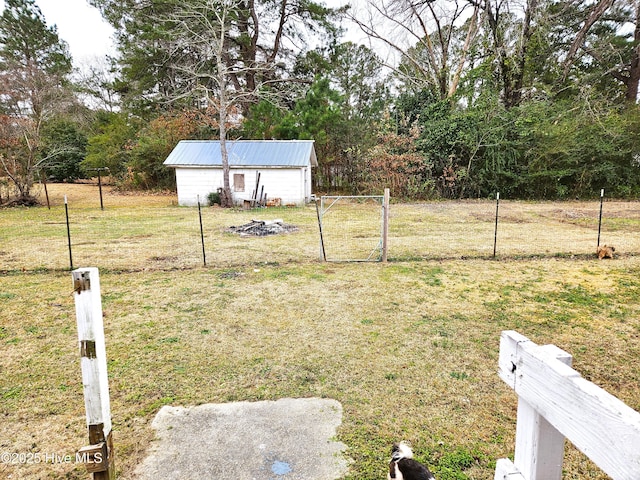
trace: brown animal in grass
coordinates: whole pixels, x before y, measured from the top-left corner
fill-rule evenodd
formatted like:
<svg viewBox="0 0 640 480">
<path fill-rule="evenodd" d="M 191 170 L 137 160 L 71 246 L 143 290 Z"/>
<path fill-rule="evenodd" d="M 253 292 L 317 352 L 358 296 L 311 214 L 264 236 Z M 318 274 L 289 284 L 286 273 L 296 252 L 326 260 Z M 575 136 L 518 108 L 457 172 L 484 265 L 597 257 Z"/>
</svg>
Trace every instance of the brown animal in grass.
<svg viewBox="0 0 640 480">
<path fill-rule="evenodd" d="M 615 252 L 615 248 L 616 247 L 612 246 L 602 245 L 604 246 L 598 246 L 597 249 L 597 255 L 599 260 L 601 260 L 605 258 L 613 259 L 613 252 Z"/>
</svg>

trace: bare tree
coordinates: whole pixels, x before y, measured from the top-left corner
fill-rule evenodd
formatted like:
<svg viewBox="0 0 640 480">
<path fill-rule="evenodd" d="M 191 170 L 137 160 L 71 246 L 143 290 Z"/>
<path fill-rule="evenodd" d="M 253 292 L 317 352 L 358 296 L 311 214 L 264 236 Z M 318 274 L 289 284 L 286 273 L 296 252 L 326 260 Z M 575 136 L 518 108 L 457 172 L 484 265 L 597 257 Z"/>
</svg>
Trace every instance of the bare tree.
<svg viewBox="0 0 640 480">
<path fill-rule="evenodd" d="M 176 47 L 178 32 L 173 29 L 172 16 L 181 12 L 206 9 L 212 11 L 225 7 L 230 13 L 225 44 L 225 63 L 242 65 L 243 69 L 231 69 L 228 73 L 228 85 L 235 90 L 253 91 L 266 81 L 287 77 L 298 53 L 315 47 L 315 43 L 330 44 L 340 31 L 334 23 L 341 11 L 329 8 L 313 0 L 238 0 L 226 5 L 221 1 L 203 2 L 199 0 L 87 0 L 97 7 L 114 28 L 119 51 L 118 64 L 120 68 L 117 85 L 121 91 L 123 104 L 144 117 L 167 106 L 160 103 L 164 97 L 174 97 L 184 90 L 186 80 L 182 71 L 175 68 L 190 52 Z M 255 100 L 247 96 L 240 106 L 244 115 Z M 271 66 L 266 72 L 263 67 L 265 63 Z"/>
<path fill-rule="evenodd" d="M 9 63 L 10 68 L 0 76 L 0 90 L 6 93 L 3 100 L 4 112 L 0 117 L 0 164 L 5 174 L 14 185 L 18 201 L 24 203 L 34 203 L 31 192 L 37 171 L 53 161 L 53 157 L 40 158 L 40 151 L 43 125 L 57 114 L 66 109 L 73 101 L 69 91 L 59 85 L 60 79 L 41 70 L 35 62 L 30 62 L 24 66 Z"/>
<path fill-rule="evenodd" d="M 74 73 L 74 78 L 78 86 L 81 99 L 87 106 L 111 112 L 117 111 L 120 101 L 120 97 L 114 87 L 115 75 L 115 68 L 112 64 L 112 60 L 107 57 L 94 56 L 94 57 L 81 63 Z"/>
<path fill-rule="evenodd" d="M 451 98 L 456 92 L 474 40 L 478 31 L 479 5 L 473 5 L 465 0 L 442 1 L 424 0 L 368 0 L 366 14 L 351 12 L 350 17 L 371 39 L 384 45 L 399 56 L 400 62 L 388 62 L 387 65 L 393 69 L 408 83 L 418 86 L 430 85 L 436 90 L 441 98 Z"/>
<path fill-rule="evenodd" d="M 31 192 L 36 172 L 52 158 L 40 158 L 41 127 L 56 114 L 68 107 L 73 100 L 66 85 L 66 78 L 71 70 L 71 62 L 65 43 L 60 41 L 55 28 L 48 27 L 34 0 L 8 0 L 4 11 L 0 17 L 0 165 L 4 173 L 14 185 L 18 202 L 31 204 L 35 202 Z"/>
<path fill-rule="evenodd" d="M 154 18 L 162 31 L 162 40 L 157 48 L 163 52 L 163 67 L 174 72 L 172 89 L 167 90 L 167 102 L 180 103 L 216 111 L 223 170 L 222 206 L 232 206 L 227 145 L 229 127 L 240 122 L 250 106 L 261 100 L 267 100 L 279 105 L 286 94 L 286 87 L 299 82 L 309 83 L 309 80 L 298 80 L 287 75 L 282 60 L 306 48 L 302 40 L 305 28 L 316 28 L 331 36 L 336 33 L 330 21 L 337 12 L 310 1 L 302 0 L 281 0 L 259 4 L 251 0 L 182 0 Z"/>
</svg>

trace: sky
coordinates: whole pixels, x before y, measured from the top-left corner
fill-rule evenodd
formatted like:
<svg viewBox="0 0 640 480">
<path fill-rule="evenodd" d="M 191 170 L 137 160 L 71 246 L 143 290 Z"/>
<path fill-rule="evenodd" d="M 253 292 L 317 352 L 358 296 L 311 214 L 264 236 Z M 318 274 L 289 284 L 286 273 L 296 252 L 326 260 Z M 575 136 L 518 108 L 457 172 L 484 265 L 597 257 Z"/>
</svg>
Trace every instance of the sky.
<svg viewBox="0 0 640 480">
<path fill-rule="evenodd" d="M 114 52 L 114 46 L 111 40 L 112 28 L 107 22 L 103 20 L 99 12 L 96 8 L 89 6 L 86 0 L 35 0 L 40 8 L 47 24 L 57 26 L 59 37 L 68 43 L 76 67 L 86 62 L 90 63 L 93 58 L 98 57 L 102 58 L 106 54 Z M 0 0 L 0 11 L 4 9 L 4 0 Z"/>
</svg>

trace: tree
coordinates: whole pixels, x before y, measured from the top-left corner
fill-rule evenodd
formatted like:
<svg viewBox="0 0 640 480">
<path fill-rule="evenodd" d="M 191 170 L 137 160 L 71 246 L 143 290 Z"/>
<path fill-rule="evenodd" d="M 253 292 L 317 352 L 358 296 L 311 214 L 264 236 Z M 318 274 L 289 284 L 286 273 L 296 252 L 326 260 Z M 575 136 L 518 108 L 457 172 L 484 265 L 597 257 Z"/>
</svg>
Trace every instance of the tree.
<svg viewBox="0 0 640 480">
<path fill-rule="evenodd" d="M 231 207 L 233 203 L 230 185 L 230 171 L 227 146 L 227 131 L 234 119 L 233 115 L 240 104 L 259 93 L 254 90 L 233 89 L 231 85 L 232 79 L 243 66 L 233 62 L 228 62 L 228 38 L 231 31 L 235 14 L 240 5 L 239 0 L 191 0 L 160 19 L 172 25 L 171 34 L 173 46 L 170 53 L 170 58 L 180 58 L 174 64 L 174 69 L 180 72 L 185 81 L 183 88 L 175 91 L 172 96 L 171 101 L 187 99 L 191 102 L 216 112 L 221 153 L 223 176 L 223 185 L 221 195 L 221 207 Z M 181 59 L 175 51 L 187 53 Z"/>
<path fill-rule="evenodd" d="M 151 121 L 148 125 L 141 129 L 132 143 L 128 165 L 134 172 L 129 180 L 133 187 L 151 189 L 175 189 L 175 176 L 173 171 L 165 167 L 158 159 L 165 159 L 180 140 L 210 138 L 212 130 L 216 128 L 215 115 L 205 110 L 191 109 L 164 114 Z"/>
<path fill-rule="evenodd" d="M 295 72 L 305 78 L 313 78 L 314 82 L 285 119 L 290 124 L 287 129 L 294 139 L 303 133 L 316 140 L 316 148 L 319 154 L 319 167 L 315 172 L 315 185 L 324 190 L 356 191 L 365 152 L 377 141 L 377 131 L 390 97 L 389 88 L 382 74 L 383 64 L 380 58 L 368 47 L 350 42 L 318 48 L 299 58 Z"/>
<path fill-rule="evenodd" d="M 81 163 L 86 156 L 87 137 L 81 130 L 76 122 L 63 118 L 59 118 L 49 122 L 43 127 L 42 136 L 42 157 L 48 159 L 42 173 L 49 178 L 59 182 L 74 181 L 80 178 L 84 178 L 84 174 L 81 168 Z"/>
<path fill-rule="evenodd" d="M 196 32 L 174 31 L 173 26 L 179 26 L 180 20 L 171 17 L 181 12 L 209 9 L 210 13 L 222 9 L 227 11 L 226 19 L 228 23 L 225 35 L 225 62 L 228 69 L 228 86 L 236 91 L 259 92 L 260 86 L 278 79 L 290 79 L 289 69 L 294 63 L 297 53 L 318 41 L 319 36 L 327 37 L 325 43 L 331 43 L 339 31 L 333 23 L 340 13 L 311 0 L 236 0 L 232 2 L 189 0 L 157 0 L 142 3 L 136 0 L 89 0 L 116 29 L 116 38 L 120 52 L 120 79 L 116 84 L 126 104 L 140 114 L 148 114 L 171 107 L 163 101 L 180 94 L 191 83 L 179 66 L 193 55 L 178 39 L 184 33 L 186 42 Z M 240 108 L 245 115 L 250 106 L 259 100 L 255 97 L 246 96 Z M 207 22 L 206 15 L 200 19 Z"/>
<path fill-rule="evenodd" d="M 110 175 L 122 180 L 127 172 L 127 166 L 131 158 L 131 146 L 140 127 L 136 122 L 125 113 L 116 112 L 97 111 L 93 134 L 88 136 L 87 154 L 81 165 L 84 170 L 108 167 Z"/>
<path fill-rule="evenodd" d="M 528 106 L 526 115 L 529 119 L 527 127 L 528 135 L 526 149 L 526 195 L 535 198 L 589 197 L 605 188 L 610 195 L 630 196 L 637 195 L 640 184 L 640 171 L 634 157 L 640 149 L 637 131 L 640 112 L 637 107 L 631 109 L 613 105 L 609 99 L 599 98 L 589 93 L 583 97 Z"/>
<path fill-rule="evenodd" d="M 215 113 L 223 166 L 223 194 L 221 199 L 223 206 L 230 206 L 232 202 L 226 146 L 229 128 L 235 128 L 253 105 L 266 98 L 277 104 L 283 95 L 282 86 L 293 82 L 286 70 L 286 61 L 293 59 L 295 53 L 305 48 L 305 32 L 312 30 L 334 36 L 336 30 L 330 20 L 335 11 L 308 0 L 182 0 L 161 0 L 140 4 L 130 0 L 93 0 L 116 29 L 121 51 L 121 92 L 127 99 L 130 93 L 145 100 L 146 104 L 136 106 L 136 113 L 151 117 L 150 111 L 165 113 L 170 110 L 196 107 Z"/>
<path fill-rule="evenodd" d="M 364 157 L 364 167 L 361 172 L 362 177 L 359 185 L 360 189 L 369 194 L 389 187 L 392 197 L 426 199 L 431 197 L 435 190 L 435 183 L 432 177 L 431 166 L 417 149 L 418 140 L 421 134 L 419 125 L 415 124 L 408 128 L 408 134 L 397 133 L 393 128 L 388 128 L 394 124 L 387 119 L 387 125 L 381 132 L 378 144 L 369 150 Z"/>
<path fill-rule="evenodd" d="M 116 89 L 114 72 L 116 68 L 114 59 L 95 57 L 89 63 L 85 63 L 78 68 L 76 72 L 78 94 L 83 99 L 84 103 L 94 109 L 114 112 L 118 110 L 121 100 L 119 95 Z"/>
<path fill-rule="evenodd" d="M 399 56 L 400 62 L 387 63 L 398 75 L 402 82 L 412 90 L 418 91 L 427 87 L 431 88 L 443 99 L 452 97 L 456 92 L 478 30 L 479 5 L 473 5 L 466 0 L 442 1 L 380 0 L 368 0 L 369 11 L 363 19 L 360 12 L 350 12 L 350 17 L 368 36 L 389 48 Z"/>
<path fill-rule="evenodd" d="M 638 99 L 638 89 L 640 82 L 640 0 L 630 0 L 615 2 L 611 0 L 599 0 L 598 2 L 576 1 L 564 6 L 564 2 L 553 2 L 550 9 L 559 19 L 556 27 L 555 48 L 567 52 L 562 64 L 562 74 L 558 83 L 560 89 L 572 84 L 598 85 L 609 90 L 608 95 L 612 98 L 618 95 L 628 103 L 635 104 Z M 570 45 L 565 39 L 574 38 Z"/>
<path fill-rule="evenodd" d="M 584 44 L 591 28 L 606 12 L 613 4 L 615 0 L 600 0 L 589 9 L 588 15 L 581 27 L 575 36 L 565 57 L 563 64 L 563 79 L 566 79 L 569 69 L 579 50 Z"/>
<path fill-rule="evenodd" d="M 43 158 L 41 154 L 42 127 L 49 120 L 72 104 L 73 99 L 68 88 L 68 76 L 71 71 L 71 61 L 66 44 L 60 40 L 55 27 L 48 27 L 40 10 L 33 0 L 6 0 L 5 9 L 0 20 L 0 162 L 5 173 L 14 185 L 18 202 L 34 203 L 31 191 L 36 172 L 53 159 L 55 155 Z"/>
<path fill-rule="evenodd" d="M 342 111 L 346 118 L 360 122 L 369 122 L 379 118 L 386 107 L 386 103 L 390 97 L 389 90 L 382 75 L 383 65 L 381 58 L 371 49 L 363 45 L 357 45 L 351 42 L 347 42 L 332 47 L 328 59 L 329 68 L 326 75 L 332 80 L 342 97 Z"/>
<path fill-rule="evenodd" d="M 360 189 L 359 185 L 366 152 L 382 138 L 379 131 L 387 110 L 387 103 L 391 97 L 387 79 L 382 76 L 383 66 L 381 58 L 371 49 L 363 45 L 346 42 L 330 48 L 328 59 L 329 69 L 326 74 L 332 86 L 338 91 L 337 104 L 340 121 L 335 121 L 330 131 L 328 157 L 320 156 L 319 165 L 326 183 L 343 191 L 348 189 L 355 193 Z"/>
<path fill-rule="evenodd" d="M 267 100 L 263 100 L 249 108 L 249 111 L 243 119 L 240 135 L 245 138 L 252 139 L 263 139 L 263 140 L 279 138 L 280 132 L 280 126 L 288 112 L 286 109 Z"/>
<path fill-rule="evenodd" d="M 628 52 L 627 60 L 628 70 L 628 75 L 621 74 L 621 80 L 627 88 L 625 99 L 629 102 L 633 103 L 637 102 L 640 91 L 640 1 L 636 0 L 634 7 L 634 28 L 632 42 L 627 42 L 626 49 Z"/>
<path fill-rule="evenodd" d="M 536 32 L 537 22 L 541 0 L 526 0 L 522 2 L 499 0 L 469 0 L 483 12 L 481 26 L 483 41 L 486 51 L 483 52 L 486 57 L 485 62 L 489 62 L 493 66 L 496 75 L 503 105 L 507 108 L 517 107 L 522 100 L 525 87 L 525 82 L 529 57 L 529 49 Z"/>
</svg>

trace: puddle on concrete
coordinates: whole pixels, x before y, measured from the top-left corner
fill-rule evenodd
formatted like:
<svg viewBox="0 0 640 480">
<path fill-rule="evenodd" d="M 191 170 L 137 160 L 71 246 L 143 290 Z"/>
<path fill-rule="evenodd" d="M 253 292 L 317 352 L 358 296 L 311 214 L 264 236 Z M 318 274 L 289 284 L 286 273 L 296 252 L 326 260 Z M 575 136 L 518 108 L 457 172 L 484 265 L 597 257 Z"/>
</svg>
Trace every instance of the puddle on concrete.
<svg viewBox="0 0 640 480">
<path fill-rule="evenodd" d="M 288 463 L 279 461 L 275 461 L 272 465 L 271 468 L 272 472 L 277 475 L 284 475 L 291 472 L 293 470 L 292 469 Z"/>
</svg>

